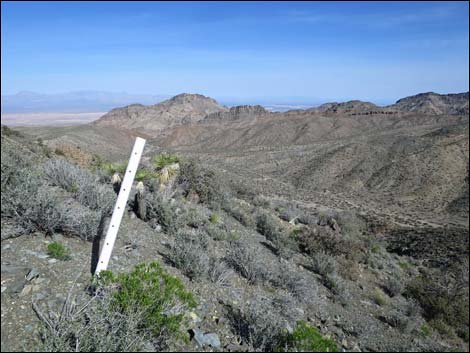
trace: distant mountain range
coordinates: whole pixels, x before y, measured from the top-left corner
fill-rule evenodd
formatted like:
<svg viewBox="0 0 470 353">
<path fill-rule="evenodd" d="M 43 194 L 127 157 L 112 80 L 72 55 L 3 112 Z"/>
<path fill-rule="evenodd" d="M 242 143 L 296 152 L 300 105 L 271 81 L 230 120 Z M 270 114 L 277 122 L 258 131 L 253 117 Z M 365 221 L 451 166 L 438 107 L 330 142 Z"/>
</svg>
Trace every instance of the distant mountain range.
<svg viewBox="0 0 470 353">
<path fill-rule="evenodd" d="M 153 132 L 191 123 L 202 123 L 225 122 L 272 118 L 277 119 L 284 117 L 298 117 L 315 115 L 322 116 L 367 116 L 422 115 L 426 116 L 457 115 L 469 115 L 469 93 L 450 94 L 444 95 L 430 92 L 408 97 L 399 100 L 394 104 L 382 107 L 369 102 L 356 100 L 340 103 L 328 103 L 312 108 L 303 110 L 299 109 L 282 112 L 272 112 L 259 105 L 250 106 L 244 105 L 229 108 L 218 104 L 216 100 L 199 94 L 192 94 L 184 93 L 157 104 L 147 106 L 140 104 L 136 104 L 114 109 L 93 123 L 99 126 L 108 126 Z"/>
<path fill-rule="evenodd" d="M 169 97 L 168 95 L 157 95 L 131 94 L 124 92 L 83 91 L 79 91 L 55 94 L 44 94 L 27 91 L 23 91 L 16 94 L 1 96 L 1 113 L 36 113 L 45 112 L 50 113 L 59 112 L 63 113 L 68 112 L 72 113 L 77 112 L 85 113 L 90 112 L 109 111 L 115 107 L 137 103 L 146 104 L 154 104 L 163 100 Z"/>
</svg>

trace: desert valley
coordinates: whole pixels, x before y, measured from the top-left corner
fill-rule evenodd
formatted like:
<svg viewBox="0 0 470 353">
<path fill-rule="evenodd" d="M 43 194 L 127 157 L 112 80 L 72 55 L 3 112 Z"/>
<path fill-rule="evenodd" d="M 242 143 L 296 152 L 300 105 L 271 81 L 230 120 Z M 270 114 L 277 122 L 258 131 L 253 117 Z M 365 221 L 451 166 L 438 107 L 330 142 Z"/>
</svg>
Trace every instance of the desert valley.
<svg viewBox="0 0 470 353">
<path fill-rule="evenodd" d="M 307 109 L 272 113 L 259 105 L 223 106 L 213 99 L 199 94 L 181 94 L 154 105 L 133 104 L 113 109 L 91 123 L 68 126 L 44 126 L 2 127 L 2 351 L 32 349 L 56 350 L 91 349 L 246 351 L 408 351 L 468 350 L 469 162 L 469 92 L 454 94 L 420 93 L 384 107 L 362 101 L 334 102 Z M 134 141 L 139 136 L 147 141 L 108 270 L 120 275 L 103 284 L 89 285 L 96 248 L 107 228 L 116 197 L 112 186 L 116 176 L 123 175 Z M 166 277 L 165 297 L 144 297 L 132 293 L 131 283 L 152 294 L 146 273 Z M 168 277 L 174 276 L 185 292 L 169 289 Z M 160 309 L 139 306 L 149 300 L 162 300 Z M 65 256 L 56 256 L 50 245 L 58 246 Z M 134 302 L 122 302 L 127 294 Z M 158 269 L 147 264 L 157 260 Z"/>
</svg>

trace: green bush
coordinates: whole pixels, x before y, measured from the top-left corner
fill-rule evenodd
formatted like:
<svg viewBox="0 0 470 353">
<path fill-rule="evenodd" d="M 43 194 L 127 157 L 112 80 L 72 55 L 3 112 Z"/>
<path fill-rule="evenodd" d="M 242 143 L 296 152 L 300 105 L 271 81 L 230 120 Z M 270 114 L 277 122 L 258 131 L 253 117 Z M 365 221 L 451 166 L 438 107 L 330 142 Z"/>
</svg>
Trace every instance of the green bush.
<svg viewBox="0 0 470 353">
<path fill-rule="evenodd" d="M 149 180 L 156 178 L 156 174 L 150 171 L 143 169 L 138 169 L 135 176 L 135 180 L 139 182 Z"/>
<path fill-rule="evenodd" d="M 424 337 L 429 337 L 432 333 L 431 329 L 428 325 L 424 324 L 423 324 L 420 329 L 421 329 L 421 332 Z"/>
<path fill-rule="evenodd" d="M 161 170 L 162 169 L 166 166 L 176 163 L 179 163 L 180 160 L 178 156 L 173 154 L 163 153 L 154 157 L 154 166 L 157 171 Z"/>
<path fill-rule="evenodd" d="M 48 255 L 56 259 L 63 261 L 70 260 L 70 251 L 63 245 L 57 242 L 54 242 L 49 244 L 47 248 L 48 250 Z"/>
<path fill-rule="evenodd" d="M 98 282 L 99 286 L 109 287 L 110 286 L 119 288 L 113 294 L 112 307 L 117 310 L 123 313 L 138 311 L 142 313 L 140 325 L 142 329 L 149 330 L 157 337 L 163 334 L 180 336 L 182 332 L 181 326 L 187 309 L 193 308 L 197 305 L 192 294 L 186 290 L 182 282 L 178 279 L 167 274 L 158 263 L 153 262 L 148 264 L 143 264 L 137 265 L 131 273 L 123 273 L 116 276 L 109 271 L 102 271 L 99 276 Z"/>
<path fill-rule="evenodd" d="M 114 173 L 118 173 L 122 175 L 125 174 L 126 168 L 127 168 L 127 164 L 124 162 L 120 162 L 122 163 L 104 163 L 101 165 L 101 169 L 102 169 L 109 175 L 113 175 Z"/>
<path fill-rule="evenodd" d="M 213 213 L 211 214 L 209 219 L 210 223 L 215 224 L 216 224 L 220 221 L 220 217 L 217 213 Z"/>
<path fill-rule="evenodd" d="M 303 321 L 299 321 L 294 331 L 286 336 L 278 350 L 282 351 L 307 352 L 339 352 L 339 349 L 336 343 L 332 339 L 324 338 L 316 328 Z"/>
</svg>

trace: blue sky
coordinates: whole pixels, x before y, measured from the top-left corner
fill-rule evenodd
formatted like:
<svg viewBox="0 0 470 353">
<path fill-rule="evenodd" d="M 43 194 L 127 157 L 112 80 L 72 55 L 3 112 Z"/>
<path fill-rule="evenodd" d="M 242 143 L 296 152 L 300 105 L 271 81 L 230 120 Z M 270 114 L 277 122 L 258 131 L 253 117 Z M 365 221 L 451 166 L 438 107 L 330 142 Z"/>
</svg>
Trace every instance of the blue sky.
<svg viewBox="0 0 470 353">
<path fill-rule="evenodd" d="M 2 94 L 11 94 L 25 90 L 47 93 L 81 90 L 121 91 L 154 94 L 200 93 L 220 99 L 247 101 L 262 100 L 276 102 L 315 102 L 325 100 L 363 99 L 381 103 L 388 103 L 405 96 L 428 91 L 443 93 L 467 91 L 469 87 L 469 2 L 283 2 L 209 2 L 15 2 L 1 1 L 1 74 Z"/>
</svg>

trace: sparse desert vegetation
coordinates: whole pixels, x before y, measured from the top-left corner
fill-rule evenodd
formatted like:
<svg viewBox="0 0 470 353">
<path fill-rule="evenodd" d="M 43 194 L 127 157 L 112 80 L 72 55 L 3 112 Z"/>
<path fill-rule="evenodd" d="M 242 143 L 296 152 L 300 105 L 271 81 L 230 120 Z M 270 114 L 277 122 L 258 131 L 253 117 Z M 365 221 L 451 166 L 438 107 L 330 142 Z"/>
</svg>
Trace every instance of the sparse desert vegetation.
<svg viewBox="0 0 470 353">
<path fill-rule="evenodd" d="M 352 203 L 334 203 L 341 197 L 330 193 L 307 193 L 305 188 L 294 189 L 281 180 L 250 173 L 250 166 L 236 170 L 215 151 L 210 153 L 158 147 L 150 143 L 137 172 L 110 263 L 110 270 L 97 277 L 92 274 L 97 248 L 104 237 L 126 165 L 123 160 L 91 153 L 87 158 L 52 148 L 25 133 L 2 127 L 2 307 L 6 308 L 1 338 L 30 349 L 54 351 L 200 350 L 241 351 L 384 351 L 403 350 L 430 351 L 467 348 L 468 341 L 468 229 L 460 226 L 439 227 L 417 222 L 412 227 L 403 219 L 371 212 Z M 25 326 L 30 334 L 19 343 L 16 336 Z M 17 301 L 24 309 L 17 311 L 12 303 Z M 314 203 L 306 195 L 318 195 Z"/>
</svg>

